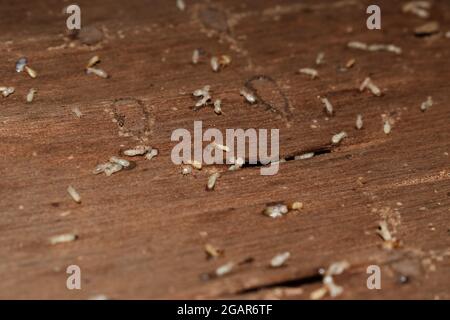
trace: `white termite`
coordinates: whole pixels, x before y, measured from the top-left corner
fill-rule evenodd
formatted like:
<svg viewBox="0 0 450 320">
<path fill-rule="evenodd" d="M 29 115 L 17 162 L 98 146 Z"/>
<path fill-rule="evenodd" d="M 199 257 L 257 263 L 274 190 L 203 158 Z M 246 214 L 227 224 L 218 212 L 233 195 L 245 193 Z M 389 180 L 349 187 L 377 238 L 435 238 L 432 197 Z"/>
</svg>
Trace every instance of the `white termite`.
<svg viewBox="0 0 450 320">
<path fill-rule="evenodd" d="M 36 78 L 37 76 L 37 72 L 33 69 L 30 67 L 26 65 L 25 68 L 25 70 L 30 77 L 32 78 Z"/>
<path fill-rule="evenodd" d="M 176 0 L 176 4 L 177 8 L 181 11 L 184 11 L 186 7 L 185 2 L 182 0 Z"/>
<path fill-rule="evenodd" d="M 198 64 L 200 57 L 200 53 L 199 49 L 195 49 L 192 54 L 192 63 L 195 64 L 193 65 Z"/>
<path fill-rule="evenodd" d="M 272 218 L 279 218 L 288 213 L 288 206 L 284 204 L 280 203 L 280 204 L 269 205 L 264 209 L 263 214 Z"/>
<path fill-rule="evenodd" d="M 333 116 L 334 112 L 334 110 L 333 106 L 327 98 L 321 98 L 322 103 L 323 103 L 327 114 L 331 116 Z"/>
<path fill-rule="evenodd" d="M 86 68 L 90 68 L 94 66 L 95 65 L 100 62 L 100 57 L 97 55 L 96 55 L 91 58 L 90 59 L 87 64 L 86 67 Z"/>
<path fill-rule="evenodd" d="M 67 189 L 68 194 L 69 194 L 74 201 L 78 203 L 81 203 L 81 197 L 80 195 L 73 186 L 69 185 Z"/>
<path fill-rule="evenodd" d="M 16 71 L 17 72 L 22 72 L 27 64 L 28 62 L 26 57 L 24 57 L 20 58 L 16 63 L 16 67 L 15 65 Z"/>
<path fill-rule="evenodd" d="M 90 67 L 88 68 L 86 68 L 86 73 L 89 74 L 93 74 L 97 76 L 105 79 L 109 77 L 109 75 L 102 69 Z"/>
<path fill-rule="evenodd" d="M 79 118 L 80 118 L 84 115 L 83 114 L 78 107 L 74 107 L 70 110 Z"/>
<path fill-rule="evenodd" d="M 384 133 L 388 135 L 389 133 L 390 135 L 391 129 L 391 125 L 389 121 L 390 120 L 385 120 L 383 127 L 383 129 Z"/>
<path fill-rule="evenodd" d="M 34 99 L 34 96 L 37 91 L 35 90 L 37 89 L 31 88 L 28 93 L 26 97 L 26 99 L 27 103 L 31 103 Z"/>
<path fill-rule="evenodd" d="M 215 143 L 217 142 L 213 142 L 210 144 L 212 148 L 218 149 L 226 152 L 230 152 L 230 148 L 227 146 L 221 144 Z"/>
<path fill-rule="evenodd" d="M 314 69 L 310 68 L 303 68 L 299 70 L 299 73 L 307 75 L 311 77 L 311 79 L 315 79 L 318 75 L 318 71 Z"/>
<path fill-rule="evenodd" d="M 109 163 L 104 170 L 104 172 L 106 176 L 110 176 L 117 172 L 121 171 L 123 168 L 123 166 L 118 163 Z"/>
<path fill-rule="evenodd" d="M 305 153 L 301 155 L 296 156 L 295 155 L 294 160 L 304 160 L 309 159 L 313 157 L 314 157 L 315 153 L 313 152 L 308 152 L 310 153 Z"/>
<path fill-rule="evenodd" d="M 428 1 L 410 1 L 412 2 L 405 3 L 402 7 L 402 11 L 405 13 L 411 13 L 423 19 L 427 19 L 430 15 L 428 10 L 431 8 L 431 3 Z"/>
<path fill-rule="evenodd" d="M 286 252 L 279 254 L 272 258 L 270 262 L 270 266 L 273 268 L 278 268 L 283 266 L 290 257 L 290 252 Z"/>
<path fill-rule="evenodd" d="M 323 64 L 325 55 L 323 52 L 322 52 L 318 53 L 318 54 L 316 58 L 316 65 L 320 65 Z"/>
<path fill-rule="evenodd" d="M 158 149 L 154 148 L 153 147 L 150 151 L 145 154 L 145 158 L 148 160 L 150 160 L 157 156 L 159 153 Z"/>
<path fill-rule="evenodd" d="M 124 151 L 123 152 L 124 155 L 132 157 L 135 156 L 140 156 L 145 154 L 151 150 L 152 148 L 148 146 L 136 146 L 136 147 L 132 149 L 128 149 Z"/>
<path fill-rule="evenodd" d="M 124 167 L 128 167 L 130 166 L 130 162 L 128 160 L 117 157 L 115 156 L 111 156 L 109 160 L 111 163 L 115 163 L 120 165 Z"/>
<path fill-rule="evenodd" d="M 66 233 L 68 234 L 63 234 L 50 237 L 49 242 L 50 240 L 50 244 L 54 245 L 62 243 L 70 242 L 74 241 L 79 237 L 75 234 L 71 233 Z"/>
<path fill-rule="evenodd" d="M 226 264 L 219 267 L 215 270 L 215 275 L 219 277 L 223 276 L 230 273 L 233 269 L 234 267 L 234 263 L 232 262 L 230 262 Z"/>
<path fill-rule="evenodd" d="M 433 106 L 433 100 L 431 96 L 429 96 L 426 101 L 422 103 L 420 108 L 423 112 L 425 111 L 432 106 Z"/>
<path fill-rule="evenodd" d="M 230 166 L 228 170 L 231 171 L 235 171 L 241 169 L 245 162 L 246 161 L 242 158 L 240 157 L 233 161 L 235 162 Z"/>
<path fill-rule="evenodd" d="M 359 89 L 361 92 L 365 90 L 366 88 L 370 90 L 372 94 L 378 97 L 382 95 L 382 93 L 378 86 L 376 86 L 373 82 L 370 77 L 367 77 L 362 83 Z"/>
<path fill-rule="evenodd" d="M 206 187 L 208 191 L 214 190 L 217 180 L 220 176 L 220 173 L 216 172 L 217 173 L 214 173 L 208 178 L 207 187 Z"/>
<path fill-rule="evenodd" d="M 7 97 L 15 92 L 15 88 L 13 87 L 2 87 L 0 91 L 2 91 L 2 93 L 3 97 Z"/>
<path fill-rule="evenodd" d="M 362 116 L 363 115 L 359 114 L 357 116 L 355 125 L 358 130 L 361 130 L 363 127 L 363 121 Z"/>
<path fill-rule="evenodd" d="M 210 63 L 211 67 L 214 72 L 218 72 L 220 68 L 219 60 L 218 57 L 214 56 L 212 58 L 211 56 Z"/>
<path fill-rule="evenodd" d="M 187 164 L 191 165 L 194 169 L 201 170 L 202 168 L 202 163 L 200 161 L 194 160 L 192 161 L 188 161 Z"/>
<path fill-rule="evenodd" d="M 220 99 L 216 99 L 214 102 L 214 111 L 217 115 L 221 115 L 222 113 L 221 105 L 221 101 Z"/>
<path fill-rule="evenodd" d="M 254 104 L 256 101 L 256 97 L 251 93 L 243 89 L 239 91 L 241 92 L 240 93 L 245 99 L 245 100 L 251 104 Z"/>
<path fill-rule="evenodd" d="M 344 131 L 343 131 L 339 133 L 334 135 L 333 136 L 331 140 L 332 144 L 339 144 L 343 139 L 347 137 L 347 133 Z"/>
</svg>

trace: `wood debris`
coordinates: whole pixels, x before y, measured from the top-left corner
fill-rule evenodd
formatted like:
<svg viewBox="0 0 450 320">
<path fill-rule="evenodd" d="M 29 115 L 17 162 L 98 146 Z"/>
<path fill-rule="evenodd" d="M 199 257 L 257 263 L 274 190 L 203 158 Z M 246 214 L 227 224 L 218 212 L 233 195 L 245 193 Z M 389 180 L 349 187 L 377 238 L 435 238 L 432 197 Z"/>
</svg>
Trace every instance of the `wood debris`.
<svg viewBox="0 0 450 320">
<path fill-rule="evenodd" d="M 193 168 L 197 170 L 201 170 L 202 168 L 202 163 L 196 160 L 192 160 L 194 161 L 189 161 L 186 163 L 192 166 L 192 168 Z"/>
<path fill-rule="evenodd" d="M 78 203 L 81 203 L 81 197 L 74 187 L 70 185 L 69 185 L 67 189 L 67 191 L 73 200 Z"/>
</svg>

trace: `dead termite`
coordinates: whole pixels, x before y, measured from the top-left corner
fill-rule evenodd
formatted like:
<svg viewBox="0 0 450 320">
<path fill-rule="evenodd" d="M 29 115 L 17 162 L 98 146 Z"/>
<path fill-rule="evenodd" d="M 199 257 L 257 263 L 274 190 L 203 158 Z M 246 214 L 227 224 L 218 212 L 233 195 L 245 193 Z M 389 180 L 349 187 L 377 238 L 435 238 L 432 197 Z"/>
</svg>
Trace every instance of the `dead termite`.
<svg viewBox="0 0 450 320">
<path fill-rule="evenodd" d="M 92 172 L 94 174 L 99 174 L 105 172 L 105 169 L 111 164 L 109 163 L 106 163 L 102 164 L 98 164 L 94 169 Z"/>
<path fill-rule="evenodd" d="M 233 164 L 230 166 L 228 170 L 231 171 L 235 171 L 240 169 L 244 165 L 245 161 L 244 159 L 239 157 L 240 158 L 235 159 Z"/>
<path fill-rule="evenodd" d="M 346 68 L 349 69 L 353 67 L 356 61 L 355 59 L 352 59 L 348 60 L 346 64 Z"/>
<path fill-rule="evenodd" d="M 128 160 L 117 157 L 115 156 L 111 156 L 109 160 L 111 163 L 115 163 L 120 165 L 124 167 L 128 167 L 130 166 L 130 162 Z"/>
<path fill-rule="evenodd" d="M 208 179 L 208 180 L 206 188 L 209 192 L 210 191 L 214 190 L 217 180 L 220 177 L 220 173 L 216 172 L 217 173 L 213 173 Z"/>
<path fill-rule="evenodd" d="M 294 157 L 294 160 L 304 160 L 309 159 L 313 157 L 314 157 L 315 153 L 313 152 L 307 152 L 309 153 L 305 153 Z"/>
<path fill-rule="evenodd" d="M 66 233 L 68 234 L 63 234 L 55 236 L 50 237 L 49 242 L 50 240 L 50 244 L 54 245 L 62 243 L 70 242 L 74 241 L 79 237 L 75 234 L 71 233 Z"/>
<path fill-rule="evenodd" d="M 221 277 L 225 275 L 230 273 L 233 269 L 235 265 L 234 264 L 233 262 L 230 262 L 226 264 L 219 267 L 215 270 L 215 274 L 217 277 Z"/>
<path fill-rule="evenodd" d="M 124 151 L 123 152 L 124 155 L 132 157 L 135 156 L 140 156 L 145 154 L 151 150 L 152 148 L 149 146 L 145 146 L 139 145 L 132 149 L 128 149 Z"/>
<path fill-rule="evenodd" d="M 176 3 L 177 8 L 181 11 L 184 11 L 186 6 L 184 0 L 177 0 Z"/>
<path fill-rule="evenodd" d="M 244 89 L 241 89 L 240 91 L 240 95 L 242 95 L 245 99 L 245 100 L 251 104 L 257 103 L 256 102 L 256 98 L 253 94 L 249 92 Z"/>
<path fill-rule="evenodd" d="M 198 64 L 200 57 L 200 51 L 199 49 L 195 49 L 192 54 L 192 63 L 195 64 L 193 65 Z"/>
<path fill-rule="evenodd" d="M 218 72 L 219 70 L 219 60 L 216 56 L 212 56 L 210 61 L 211 67 L 214 72 Z"/>
<path fill-rule="evenodd" d="M 74 107 L 71 109 L 74 114 L 79 118 L 81 118 L 83 115 L 79 108 L 78 107 Z"/>
<path fill-rule="evenodd" d="M 333 136 L 331 140 L 332 144 L 339 144 L 343 139 L 347 137 L 347 133 L 344 131 L 343 131 L 339 133 L 334 135 Z"/>
<path fill-rule="evenodd" d="M 187 175 L 192 173 L 192 167 L 188 166 L 184 166 L 181 171 L 182 175 Z"/>
<path fill-rule="evenodd" d="M 263 214 L 272 218 L 279 218 L 287 214 L 289 210 L 287 205 L 286 205 L 283 203 L 278 203 L 276 204 L 271 204 L 267 205 L 265 209 L 263 210 Z"/>
<path fill-rule="evenodd" d="M 86 69 L 90 68 L 94 66 L 100 62 L 100 57 L 97 55 L 96 55 L 91 58 L 90 59 L 87 64 L 86 67 Z"/>
<path fill-rule="evenodd" d="M 322 287 L 312 292 L 310 296 L 311 299 L 315 300 L 323 298 L 327 293 L 333 298 L 338 296 L 343 293 L 343 288 L 335 284 L 332 276 L 341 274 L 351 265 L 346 261 L 339 261 L 341 262 L 336 262 L 330 265 L 328 269 L 325 271 L 318 272 L 321 274 L 323 274 Z"/>
<path fill-rule="evenodd" d="M 363 127 L 363 121 L 362 116 L 363 115 L 359 114 L 357 116 L 355 125 L 356 129 L 361 130 Z"/>
<path fill-rule="evenodd" d="M 33 69 L 30 67 L 26 65 L 25 68 L 25 70 L 30 77 L 32 78 L 36 78 L 37 76 L 37 72 Z"/>
<path fill-rule="evenodd" d="M 370 90 L 373 95 L 378 96 L 378 97 L 382 95 L 382 93 L 380 89 L 374 84 L 370 77 L 367 77 L 361 84 L 359 89 L 361 93 L 362 92 L 367 88 Z"/>
<path fill-rule="evenodd" d="M 198 89 L 193 92 L 193 95 L 196 97 L 200 97 L 201 99 L 196 102 L 195 106 L 197 108 L 207 105 L 211 100 L 211 97 L 209 91 L 210 91 L 210 87 L 209 85 L 205 85 L 202 89 Z"/>
<path fill-rule="evenodd" d="M 327 98 L 320 98 L 323 104 L 324 104 L 325 110 L 328 115 L 332 116 L 334 115 L 334 111 L 333 106 Z"/>
<path fill-rule="evenodd" d="M 16 72 L 20 72 L 19 73 L 23 71 L 28 62 L 26 57 L 23 57 L 19 59 L 18 60 L 16 63 L 15 69 L 16 67 Z"/>
<path fill-rule="evenodd" d="M 273 268 L 278 268 L 283 266 L 290 257 L 290 252 L 284 252 L 282 253 L 277 255 L 272 258 L 270 262 L 270 266 Z"/>
<path fill-rule="evenodd" d="M 202 163 L 196 160 L 192 160 L 194 161 L 188 161 L 187 164 L 191 165 L 194 169 L 201 170 L 202 168 Z"/>
<path fill-rule="evenodd" d="M 124 168 L 123 167 L 121 164 L 117 163 L 109 163 L 104 170 L 104 172 L 106 176 L 110 176 L 115 173 L 120 171 Z"/>
<path fill-rule="evenodd" d="M 0 87 L 0 91 L 2 92 L 3 97 L 7 97 L 15 92 L 15 88 L 13 87 Z"/>
<path fill-rule="evenodd" d="M 402 49 L 394 45 L 390 44 L 373 44 L 369 45 L 365 43 L 357 41 L 352 41 L 347 44 L 348 48 L 361 50 L 374 52 L 379 51 L 384 51 L 391 52 L 396 54 L 400 54 L 402 53 Z"/>
<path fill-rule="evenodd" d="M 389 229 L 386 221 L 380 221 L 378 225 L 377 233 L 383 240 L 383 248 L 390 250 L 398 247 L 401 245 L 399 241 L 394 237 L 392 235 Z"/>
<path fill-rule="evenodd" d="M 81 197 L 74 187 L 70 185 L 69 185 L 67 189 L 68 194 L 69 194 L 74 201 L 78 203 L 81 203 Z"/>
<path fill-rule="evenodd" d="M 319 52 L 316 58 L 316 65 L 320 65 L 323 64 L 325 55 L 323 52 Z"/>
<path fill-rule="evenodd" d="M 430 15 L 428 10 L 431 8 L 431 3 L 428 1 L 410 1 L 412 2 L 405 3 L 402 7 L 402 11 L 405 13 L 411 13 L 423 19 L 427 19 Z"/>
<path fill-rule="evenodd" d="M 318 75 L 318 71 L 314 69 L 310 68 L 301 68 L 299 71 L 299 73 L 307 75 L 311 77 L 311 79 L 315 79 Z"/>
<path fill-rule="evenodd" d="M 385 120 L 383 127 L 383 130 L 386 135 L 390 134 L 391 130 L 391 125 L 389 120 Z"/>
<path fill-rule="evenodd" d="M 27 103 L 31 103 L 34 99 L 34 96 L 37 91 L 35 90 L 37 89 L 31 88 L 28 93 L 26 97 L 26 99 Z"/>
<path fill-rule="evenodd" d="M 424 112 L 429 108 L 432 106 L 433 106 L 433 100 L 431 96 L 429 96 L 426 101 L 422 103 L 420 108 L 422 112 Z"/>
<path fill-rule="evenodd" d="M 214 102 L 214 111 L 217 115 L 221 115 L 222 113 L 221 105 L 221 101 L 220 99 L 216 99 Z"/>
<path fill-rule="evenodd" d="M 153 147 L 150 151 L 149 150 L 145 156 L 146 159 L 149 160 L 150 160 L 157 156 L 159 153 L 158 149 L 154 148 Z"/>
<path fill-rule="evenodd" d="M 105 79 L 109 77 L 109 75 L 102 69 L 90 67 L 89 67 L 87 68 L 86 69 L 86 73 L 89 74 L 93 74 L 97 76 Z"/>
<path fill-rule="evenodd" d="M 207 243 L 204 248 L 205 251 L 207 255 L 208 260 L 210 258 L 216 258 L 222 255 L 223 255 L 223 250 L 219 249 L 208 243 Z"/>
<path fill-rule="evenodd" d="M 211 147 L 221 150 L 221 151 L 230 152 L 230 148 L 227 146 L 220 144 L 219 144 L 214 141 L 214 142 L 210 143 Z"/>
</svg>

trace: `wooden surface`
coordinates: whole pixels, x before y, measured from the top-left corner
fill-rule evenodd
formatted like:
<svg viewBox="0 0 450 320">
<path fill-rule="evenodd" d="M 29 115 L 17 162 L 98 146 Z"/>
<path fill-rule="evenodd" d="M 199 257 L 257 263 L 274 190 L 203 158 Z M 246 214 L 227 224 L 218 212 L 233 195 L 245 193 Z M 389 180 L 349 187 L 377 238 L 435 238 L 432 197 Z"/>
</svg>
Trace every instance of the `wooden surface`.
<svg viewBox="0 0 450 320">
<path fill-rule="evenodd" d="M 402 1 L 377 1 L 382 9 L 382 31 L 367 30 L 365 9 L 370 1 L 188 1 L 182 13 L 172 1 L 80 1 L 83 26 L 96 26 L 105 36 L 101 43 L 90 47 L 65 38 L 64 1 L 2 1 L 0 12 L 0 86 L 15 86 L 16 93 L 0 100 L 0 298 L 42 298 L 87 299 L 101 293 L 112 299 L 149 298 L 275 298 L 306 299 L 322 285 L 318 270 L 345 259 L 351 267 L 334 280 L 345 289 L 340 299 L 449 299 L 450 131 L 450 40 L 442 35 L 450 29 L 450 2 L 434 0 L 430 19 L 440 22 L 442 33 L 428 37 L 414 37 L 413 29 L 427 21 L 401 11 Z M 310 151 L 322 151 L 313 159 L 283 163 L 276 176 L 260 176 L 258 166 L 227 173 L 225 166 L 210 166 L 184 177 L 170 159 L 172 130 L 179 128 L 193 129 L 193 120 L 203 120 L 203 128 L 280 128 L 280 155 L 291 156 Z M 159 149 L 160 155 L 152 160 L 136 159 L 136 168 L 109 176 L 91 174 L 94 167 L 126 147 L 134 147 L 136 140 L 118 136 L 118 126 L 104 109 L 113 109 L 115 99 L 131 98 L 125 119 L 137 137 L 143 132 L 142 105 L 148 114 L 149 144 Z M 291 112 L 279 117 L 259 106 L 249 106 L 238 93 L 246 81 L 257 74 L 273 78 L 280 89 L 264 80 L 258 89 L 262 98 L 281 110 L 286 96 Z M 191 92 L 209 84 L 215 98 L 221 98 L 224 115 L 218 116 L 208 107 L 194 113 Z M 260 214 L 267 203 L 275 201 L 303 201 L 304 209 L 273 220 Z M 402 244 L 400 248 L 387 251 L 376 233 L 378 222 L 387 217 Z M 403 49 L 403 54 L 358 51 L 345 47 L 349 41 L 395 44 Z M 254 259 L 223 278 L 202 281 L 200 275 L 230 261 L 238 262 L 250 257 Z M 66 267 L 75 263 L 82 270 L 82 290 L 66 290 Z M 83 73 L 84 66 L 95 53 L 102 58 L 100 66 L 112 76 L 107 80 Z M 366 289 L 366 267 L 379 264 L 382 272 L 382 290 Z M 212 72 L 207 57 L 222 54 L 232 56 L 232 64 L 217 74 Z M 39 74 L 36 80 L 14 70 L 15 60 L 24 55 Z M 357 89 L 367 75 L 384 91 L 380 98 Z M 292 254 L 285 267 L 277 269 L 267 267 L 272 256 L 287 250 Z M 49 237 L 72 232 L 80 236 L 75 242 L 51 246 Z M 214 192 L 205 192 L 206 179 L 214 169 L 223 172 Z M 318 96 L 327 96 L 335 107 L 336 115 L 327 120 Z M 224 256 L 207 261 L 204 250 L 206 242 L 224 250 Z M 319 78 L 313 81 L 295 71 L 304 67 L 318 68 Z M 344 130 L 349 134 L 339 147 L 330 146 L 331 135 Z M 195 67 L 190 62 L 193 49 L 200 48 L 208 55 Z M 81 193 L 82 204 L 74 203 L 65 190 L 71 184 Z M 383 114 L 394 121 L 390 136 L 383 133 Z M 39 90 L 33 103 L 25 104 L 25 95 L 31 87 Z M 420 104 L 432 95 L 435 105 L 421 113 Z M 357 113 L 364 116 L 364 128 L 358 132 L 354 127 Z M 317 53 L 325 52 L 325 64 L 315 67 Z M 339 69 L 354 57 L 356 66 L 344 72 Z M 80 120 L 71 112 L 77 106 L 84 115 Z"/>
</svg>

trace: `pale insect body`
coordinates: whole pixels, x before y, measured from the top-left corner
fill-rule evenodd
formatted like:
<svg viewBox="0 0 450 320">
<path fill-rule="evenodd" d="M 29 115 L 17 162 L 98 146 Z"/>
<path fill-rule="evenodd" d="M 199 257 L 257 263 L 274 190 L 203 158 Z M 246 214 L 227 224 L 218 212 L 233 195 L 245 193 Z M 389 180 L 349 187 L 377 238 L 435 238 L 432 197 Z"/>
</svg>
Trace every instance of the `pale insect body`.
<svg viewBox="0 0 450 320">
<path fill-rule="evenodd" d="M 431 3 L 427 1 L 410 1 L 412 2 L 405 3 L 402 8 L 403 13 L 411 13 L 423 19 L 427 19 L 430 15 L 428 10 L 431 8 Z"/>
<path fill-rule="evenodd" d="M 218 72 L 220 67 L 219 63 L 219 59 L 215 56 L 213 56 L 210 61 L 210 63 L 211 67 L 214 72 Z"/>
<path fill-rule="evenodd" d="M 294 157 L 295 160 L 304 160 L 309 159 L 314 157 L 315 153 L 314 152 L 311 152 L 307 153 L 300 155 Z"/>
<path fill-rule="evenodd" d="M 202 163 L 196 160 L 192 160 L 194 161 L 188 161 L 187 163 L 193 167 L 194 169 L 201 170 L 202 168 Z"/>
<path fill-rule="evenodd" d="M 74 201 L 78 203 L 81 203 L 81 197 L 79 193 L 77 191 L 73 186 L 69 185 L 67 189 L 68 194 L 69 194 Z"/>
<path fill-rule="evenodd" d="M 78 118 L 80 118 L 84 115 L 83 114 L 78 107 L 74 107 L 73 106 L 72 111 Z"/>
<path fill-rule="evenodd" d="M 283 266 L 290 257 L 290 252 L 284 252 L 280 254 L 279 254 L 272 258 L 270 262 L 270 266 L 273 268 L 278 268 Z"/>
<path fill-rule="evenodd" d="M 15 92 L 15 88 L 13 87 L 1 87 L 0 89 L 1 89 L 3 97 L 7 97 Z"/>
<path fill-rule="evenodd" d="M 25 68 L 25 70 L 30 77 L 32 78 L 36 78 L 37 76 L 37 72 L 33 69 L 30 67 L 26 65 Z"/>
<path fill-rule="evenodd" d="M 213 142 L 209 145 L 211 145 L 211 147 L 227 152 L 230 152 L 230 148 L 227 146 L 221 144 L 215 143 L 217 142 Z"/>
<path fill-rule="evenodd" d="M 234 266 L 234 263 L 232 262 L 230 262 L 226 264 L 219 267 L 215 270 L 215 275 L 219 277 L 223 276 L 229 273 L 233 270 Z"/>
<path fill-rule="evenodd" d="M 251 93 L 243 89 L 240 92 L 240 93 L 245 99 L 245 100 L 251 104 L 254 104 L 256 101 L 256 97 Z"/>
<path fill-rule="evenodd" d="M 387 120 L 384 122 L 383 129 L 384 133 L 387 135 L 391 133 L 391 130 L 392 128 L 390 123 L 389 120 Z"/>
<path fill-rule="evenodd" d="M 214 105 L 214 111 L 217 115 L 221 115 L 222 113 L 221 105 L 221 101 L 222 100 L 219 99 L 215 100 Z"/>
<path fill-rule="evenodd" d="M 182 168 L 181 172 L 183 175 L 187 175 L 192 173 L 192 167 L 188 166 L 186 166 Z"/>
<path fill-rule="evenodd" d="M 361 92 L 365 90 L 367 87 L 371 92 L 372 94 L 378 97 L 382 95 L 382 93 L 378 86 L 376 86 L 373 82 L 370 77 L 367 77 L 362 83 L 359 89 Z"/>
<path fill-rule="evenodd" d="M 35 93 L 37 92 L 36 89 L 32 88 L 31 88 L 28 93 L 26 97 L 26 99 L 27 103 L 31 103 L 34 99 Z"/>
<path fill-rule="evenodd" d="M 50 240 L 50 244 L 55 245 L 57 244 L 70 242 L 75 241 L 78 237 L 77 235 L 72 233 L 67 233 L 69 234 L 63 234 L 51 237 L 50 236 L 49 242 Z"/>
<path fill-rule="evenodd" d="M 119 158 L 115 156 L 111 156 L 113 157 L 110 157 L 109 161 L 112 163 L 116 163 L 124 167 L 128 167 L 130 166 L 130 162 L 128 160 Z"/>
<path fill-rule="evenodd" d="M 24 57 L 20 58 L 16 63 L 16 67 L 15 65 L 16 71 L 16 72 L 20 72 L 19 73 L 23 71 L 28 62 L 26 57 Z"/>
<path fill-rule="evenodd" d="M 327 114 L 331 116 L 335 115 L 334 114 L 334 110 L 333 106 L 327 98 L 321 98 L 322 103 L 323 103 Z"/>
<path fill-rule="evenodd" d="M 184 0 L 177 0 L 176 3 L 177 8 L 181 11 L 184 11 L 186 7 Z"/>
<path fill-rule="evenodd" d="M 124 151 L 123 152 L 124 155 L 132 157 L 134 156 L 138 156 L 146 154 L 146 153 L 152 149 L 151 147 L 147 146 L 136 146 L 136 147 L 132 149 L 128 149 Z"/>
<path fill-rule="evenodd" d="M 201 99 L 196 102 L 195 107 L 200 107 L 206 105 L 210 102 L 211 98 L 210 93 L 210 87 L 211 86 L 207 85 L 202 88 L 203 89 L 198 89 L 193 92 L 193 95 L 196 97 L 201 97 Z"/>
<path fill-rule="evenodd" d="M 105 169 L 104 168 L 104 172 L 106 176 L 110 176 L 115 173 L 121 171 L 123 168 L 123 166 L 118 163 L 109 163 Z"/>
<path fill-rule="evenodd" d="M 86 67 L 86 68 L 90 68 L 99 63 L 100 61 L 100 57 L 97 55 L 96 55 L 91 58 L 90 59 L 87 64 Z"/>
<path fill-rule="evenodd" d="M 311 79 L 314 79 L 318 77 L 318 71 L 314 69 L 310 68 L 303 68 L 298 71 L 302 74 L 303 74 L 307 75 L 311 77 Z"/>
<path fill-rule="evenodd" d="M 153 148 L 148 152 L 146 153 L 145 158 L 148 160 L 150 160 L 158 155 L 159 151 L 157 150 L 159 149 Z"/>
<path fill-rule="evenodd" d="M 208 178 L 207 186 L 207 190 L 211 191 L 214 190 L 217 180 L 220 176 L 220 173 L 216 173 L 218 172 L 214 173 Z"/>
<path fill-rule="evenodd" d="M 263 214 L 272 218 L 279 218 L 288 213 L 288 206 L 282 203 L 278 204 L 270 205 L 264 209 Z"/>
<path fill-rule="evenodd" d="M 316 58 L 316 65 L 320 65 L 323 64 L 325 55 L 323 52 L 322 52 L 318 53 L 318 54 Z"/>
<path fill-rule="evenodd" d="M 200 57 L 200 53 L 199 49 L 195 49 L 193 52 L 192 57 L 192 63 L 195 64 L 193 65 L 198 64 Z"/>
<path fill-rule="evenodd" d="M 234 164 L 229 167 L 229 171 L 235 171 L 241 169 L 245 162 L 246 161 L 242 158 L 241 157 L 237 158 L 234 162 Z"/>
<path fill-rule="evenodd" d="M 424 112 L 428 109 L 433 106 L 433 100 L 431 96 L 429 96 L 426 101 L 422 103 L 420 109 Z"/>
<path fill-rule="evenodd" d="M 109 75 L 102 69 L 90 67 L 88 68 L 86 68 L 86 73 L 89 74 L 93 74 L 97 76 L 105 79 L 109 77 Z"/>
<path fill-rule="evenodd" d="M 363 127 L 363 121 L 362 116 L 363 115 L 359 114 L 357 116 L 355 125 L 358 130 L 361 130 Z"/>
<path fill-rule="evenodd" d="M 342 140 L 347 137 L 347 133 L 344 131 L 343 131 L 339 133 L 334 135 L 331 140 L 332 144 L 337 144 L 341 143 Z"/>
</svg>

